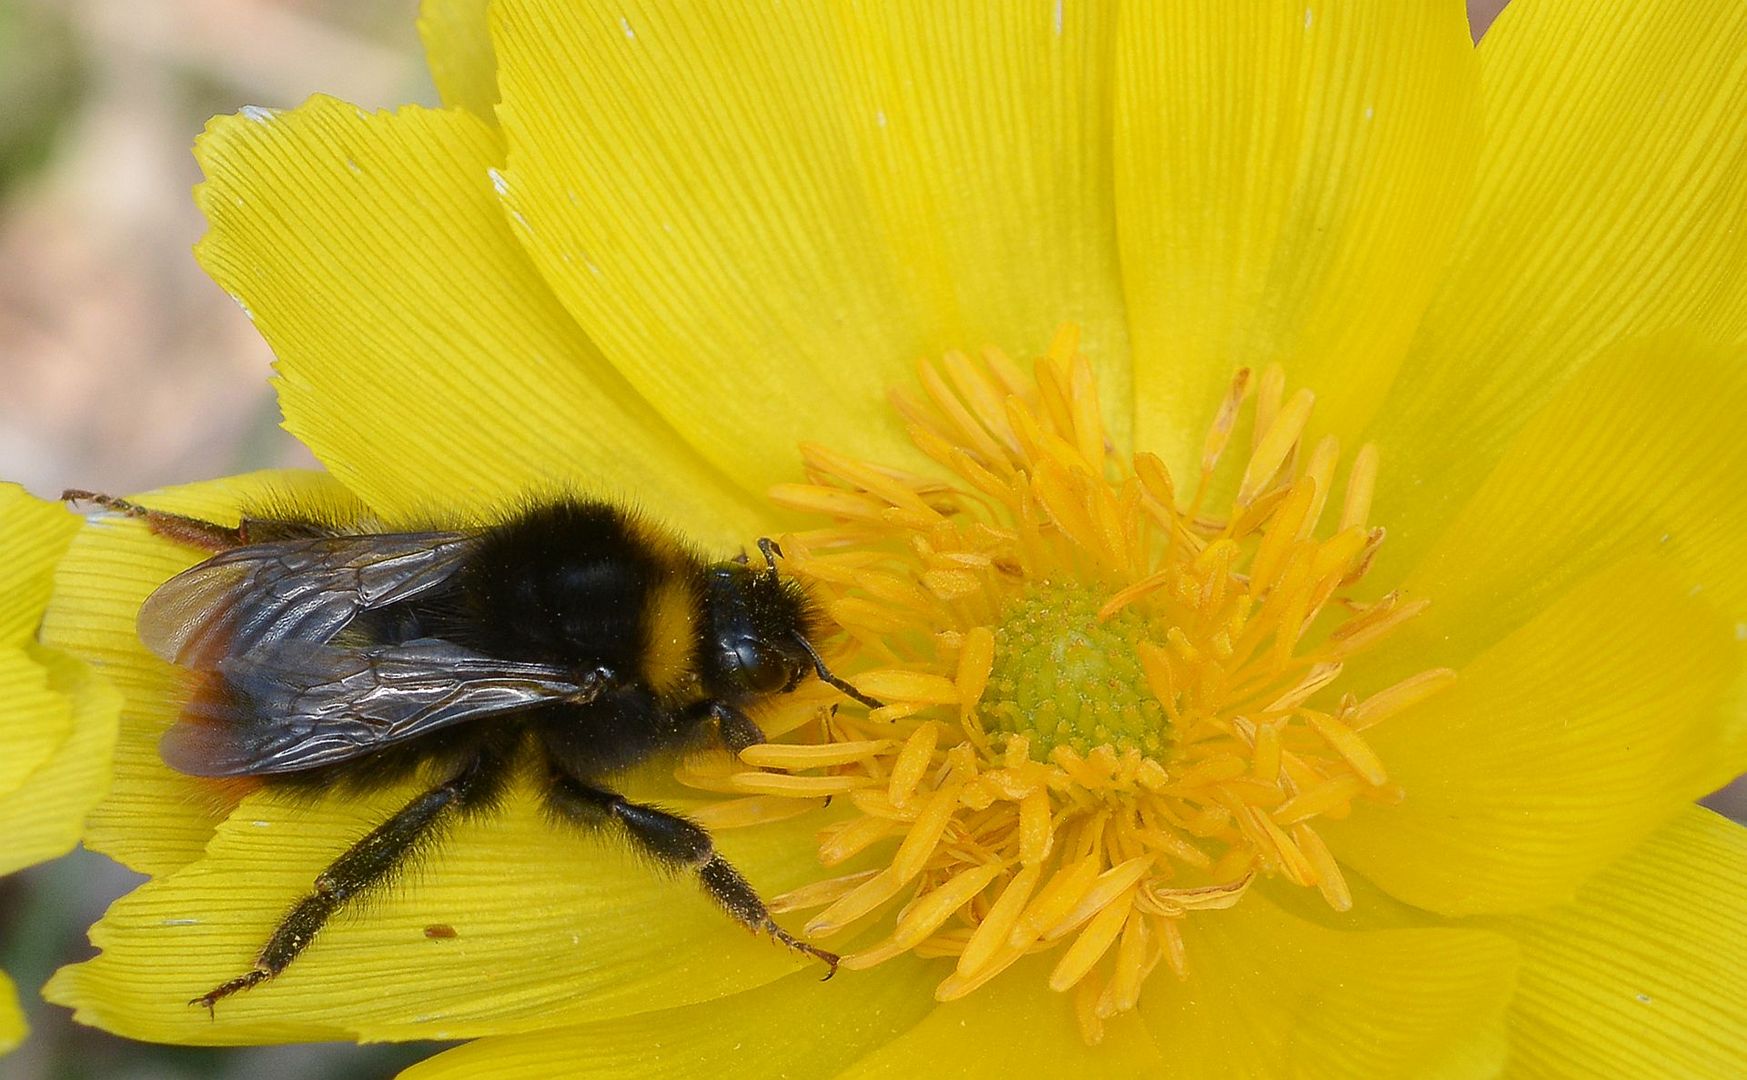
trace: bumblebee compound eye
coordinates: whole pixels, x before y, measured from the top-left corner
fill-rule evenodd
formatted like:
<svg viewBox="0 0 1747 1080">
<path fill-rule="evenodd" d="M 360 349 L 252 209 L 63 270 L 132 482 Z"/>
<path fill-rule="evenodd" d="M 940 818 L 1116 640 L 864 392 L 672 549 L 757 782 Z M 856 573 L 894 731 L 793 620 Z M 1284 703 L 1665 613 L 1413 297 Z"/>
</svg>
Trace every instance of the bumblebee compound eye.
<svg viewBox="0 0 1747 1080">
<path fill-rule="evenodd" d="M 725 651 L 723 658 L 725 671 L 741 690 L 762 695 L 791 689 L 799 680 L 800 671 L 794 660 L 783 652 L 756 639 L 742 638 Z"/>
</svg>

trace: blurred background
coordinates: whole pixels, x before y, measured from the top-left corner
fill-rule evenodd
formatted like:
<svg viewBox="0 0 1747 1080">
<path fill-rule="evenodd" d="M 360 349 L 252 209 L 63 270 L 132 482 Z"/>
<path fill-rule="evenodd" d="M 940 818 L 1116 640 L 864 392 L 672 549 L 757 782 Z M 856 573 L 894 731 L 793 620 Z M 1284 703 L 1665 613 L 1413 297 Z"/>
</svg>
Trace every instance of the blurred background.
<svg viewBox="0 0 1747 1080">
<path fill-rule="evenodd" d="M 314 463 L 282 429 L 267 379 L 271 355 L 234 303 L 200 273 L 189 251 L 204 227 L 188 193 L 200 176 L 188 148 L 208 117 L 252 105 L 290 108 L 318 89 L 369 108 L 436 101 L 413 28 L 419 0 L 0 0 L 0 411 L 0 474 L 47 498 L 70 486 L 124 493 L 258 467 Z M 89 955 L 84 929 L 139 879 L 99 856 L 79 852 L 0 882 L 0 963 L 18 983 L 33 1030 L 24 1046 L 0 1063 L 8 1080 L 95 1078 L 283 1078 L 388 1076 L 436 1047 L 303 1046 L 222 1050 L 144 1046 L 75 1025 L 64 1011 L 30 999 L 54 968 Z M 1469 8 L 1477 37 L 1507 0 L 1471 0 Z M 1747 787 L 1714 800 L 1737 818 L 1747 817 Z"/>
<path fill-rule="evenodd" d="M 280 428 L 265 376 L 271 355 L 232 301 L 200 273 L 189 252 L 204 227 L 189 194 L 199 175 L 189 147 L 208 117 L 250 104 L 290 107 L 318 89 L 371 108 L 435 100 L 413 29 L 418 0 L 0 0 L 0 282 L 0 458 L 7 476 L 48 497 L 71 485 L 128 492 L 238 468 L 309 462 Z"/>
</svg>

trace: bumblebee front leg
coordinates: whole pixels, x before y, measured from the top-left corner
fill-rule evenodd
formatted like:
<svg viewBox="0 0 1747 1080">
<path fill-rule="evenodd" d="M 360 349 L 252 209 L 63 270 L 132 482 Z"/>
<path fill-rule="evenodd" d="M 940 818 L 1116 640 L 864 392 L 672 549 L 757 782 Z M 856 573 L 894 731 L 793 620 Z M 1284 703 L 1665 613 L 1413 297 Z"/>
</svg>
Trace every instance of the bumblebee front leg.
<svg viewBox="0 0 1747 1080">
<path fill-rule="evenodd" d="M 87 502 L 113 512 L 144 520 L 153 531 L 176 542 L 216 553 L 248 544 L 245 526 L 231 528 L 189 516 L 154 509 L 119 498 L 89 491 L 70 489 L 62 492 L 61 499 L 66 502 Z"/>
<path fill-rule="evenodd" d="M 716 720 L 720 737 L 725 747 L 736 756 L 748 747 L 766 742 L 765 734 L 752 719 L 740 710 L 720 702 L 708 702 L 704 707 L 708 715 Z"/>
<path fill-rule="evenodd" d="M 436 840 L 479 784 L 483 761 L 475 760 L 457 777 L 419 795 L 343 853 L 318 876 L 313 889 L 283 917 L 249 971 L 223 983 L 189 1002 L 212 1011 L 217 1001 L 275 977 L 309 946 L 326 922 L 347 903 L 387 883 L 409 860 Z"/>
<path fill-rule="evenodd" d="M 641 851 L 672 871 L 689 870 L 697 876 L 705 892 L 735 920 L 754 932 L 763 932 L 794 951 L 826 962 L 834 975 L 840 957 L 796 939 L 776 923 L 756 891 L 734 867 L 715 850 L 709 831 L 688 819 L 656 807 L 635 803 L 616 793 L 561 774 L 553 774 L 547 793 L 548 808 L 559 818 L 584 827 L 617 826 Z"/>
</svg>

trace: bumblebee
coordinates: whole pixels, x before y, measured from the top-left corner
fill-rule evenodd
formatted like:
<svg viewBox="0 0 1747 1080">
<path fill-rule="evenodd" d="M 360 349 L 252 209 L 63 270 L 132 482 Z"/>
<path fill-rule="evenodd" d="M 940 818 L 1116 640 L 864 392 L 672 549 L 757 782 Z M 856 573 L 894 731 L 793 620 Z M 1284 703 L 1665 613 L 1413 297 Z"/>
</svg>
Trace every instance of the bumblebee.
<svg viewBox="0 0 1747 1080">
<path fill-rule="evenodd" d="M 716 739 L 733 753 L 764 739 L 745 709 L 814 675 L 866 705 L 879 705 L 830 672 L 814 646 L 822 621 L 799 582 L 778 575 L 776 544 L 761 539 L 762 567 L 744 557 L 709 563 L 682 540 L 612 503 L 570 497 L 531 502 L 490 526 L 392 533 L 274 513 L 246 517 L 235 529 L 83 491 L 64 495 L 142 519 L 162 535 L 215 553 L 152 592 L 139 612 L 138 635 L 153 653 L 193 673 L 194 689 L 178 721 L 162 737 L 159 754 L 172 769 L 199 777 L 246 778 L 314 793 L 378 788 L 423 775 L 432 785 L 336 858 L 280 921 L 249 970 L 190 1001 L 204 1007 L 280 975 L 337 911 L 387 883 L 462 817 L 495 811 L 519 771 L 535 776 L 548 815 L 557 823 L 614 831 L 661 867 L 694 874 L 705 892 L 736 921 L 836 970 L 837 956 L 796 939 L 775 923 L 755 889 L 716 850 L 707 830 L 677 813 L 628 800 L 612 788 L 612 778 L 633 766 Z"/>
</svg>

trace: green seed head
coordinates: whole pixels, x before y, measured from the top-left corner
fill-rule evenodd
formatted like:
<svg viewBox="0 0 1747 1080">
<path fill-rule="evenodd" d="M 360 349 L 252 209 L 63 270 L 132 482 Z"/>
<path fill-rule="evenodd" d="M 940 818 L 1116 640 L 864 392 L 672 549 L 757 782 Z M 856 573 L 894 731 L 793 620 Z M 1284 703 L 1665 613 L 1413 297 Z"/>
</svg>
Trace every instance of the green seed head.
<svg viewBox="0 0 1747 1080">
<path fill-rule="evenodd" d="M 1170 739 L 1169 723 L 1148 686 L 1134 649 L 1138 642 L 1162 637 L 1145 617 L 1126 607 L 1101 624 L 1095 617 L 1103 601 L 1080 587 L 1046 581 L 1031 587 L 1008 607 L 1002 622 L 994 629 L 994 660 L 980 710 L 987 730 L 1028 737 L 1033 758 L 1045 761 L 1056 746 L 1067 746 L 1082 754 L 1105 744 L 1121 752 L 1133 748 L 1151 757 L 1162 753 Z"/>
</svg>

